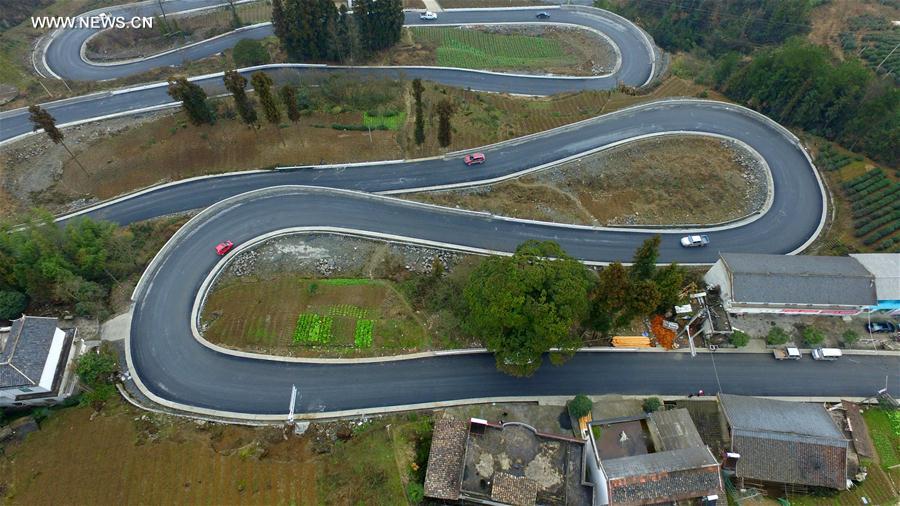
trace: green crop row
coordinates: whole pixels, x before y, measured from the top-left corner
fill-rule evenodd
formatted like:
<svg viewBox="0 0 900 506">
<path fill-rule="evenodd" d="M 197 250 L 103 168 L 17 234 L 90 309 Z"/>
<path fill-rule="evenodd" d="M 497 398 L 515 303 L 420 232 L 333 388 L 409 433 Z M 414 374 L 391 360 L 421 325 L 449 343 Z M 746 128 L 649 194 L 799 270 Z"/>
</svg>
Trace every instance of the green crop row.
<svg viewBox="0 0 900 506">
<path fill-rule="evenodd" d="M 374 324 L 373 320 L 363 319 L 357 320 L 354 335 L 354 343 L 357 348 L 368 348 L 372 347 Z"/>
<path fill-rule="evenodd" d="M 857 210 L 853 212 L 854 226 L 858 228 L 865 225 L 869 221 L 877 219 L 894 211 L 900 210 L 900 199 L 897 199 L 894 204 L 881 207 L 870 206 Z M 863 220 L 859 218 L 866 218 Z"/>
<path fill-rule="evenodd" d="M 861 237 L 889 223 L 900 220 L 900 211 L 896 211 L 869 222 L 863 226 L 856 229 L 855 233 L 856 237 Z"/>
<path fill-rule="evenodd" d="M 879 202 L 894 195 L 900 191 L 900 184 L 891 184 L 888 181 L 888 185 L 884 186 L 879 185 L 879 188 L 864 196 L 861 196 L 857 199 L 850 198 L 854 201 L 851 207 L 855 210 L 861 209 L 876 202 Z"/>
<path fill-rule="evenodd" d="M 896 194 L 900 189 L 900 185 L 894 185 L 891 191 L 879 193 L 877 200 L 870 199 L 868 197 L 858 202 L 853 202 L 853 210 L 856 211 L 871 206 L 876 208 L 891 205 L 897 198 Z"/>
<path fill-rule="evenodd" d="M 363 318 L 368 317 L 368 309 L 349 304 L 341 304 L 339 305 L 335 305 L 328 307 L 326 314 L 327 316 L 338 317 Z"/>
<path fill-rule="evenodd" d="M 293 337 L 293 342 L 300 344 L 316 344 L 321 345 L 328 344 L 332 337 L 333 316 L 322 316 L 312 313 L 304 313 L 299 316 Z"/>
<path fill-rule="evenodd" d="M 900 235 L 892 238 L 885 240 L 878 244 L 876 249 L 880 251 L 886 251 L 890 250 L 894 246 L 900 246 Z"/>
<path fill-rule="evenodd" d="M 837 152 L 830 144 L 825 144 L 817 157 L 817 162 L 819 166 L 828 171 L 835 171 L 849 164 L 854 158 Z"/>
<path fill-rule="evenodd" d="M 854 188 L 859 185 L 872 178 L 878 177 L 883 175 L 881 168 L 877 168 L 873 170 L 865 173 L 844 183 L 844 189 L 849 191 L 852 188 Z"/>
<path fill-rule="evenodd" d="M 886 237 L 887 237 L 900 228 L 900 221 L 896 221 L 876 231 L 871 235 L 864 239 L 864 244 L 869 245 L 873 244 L 878 241 Z"/>
<path fill-rule="evenodd" d="M 880 170 L 877 175 L 854 184 L 849 188 L 846 189 L 847 194 L 851 195 L 862 192 L 875 185 L 887 180 L 884 174 Z"/>
</svg>

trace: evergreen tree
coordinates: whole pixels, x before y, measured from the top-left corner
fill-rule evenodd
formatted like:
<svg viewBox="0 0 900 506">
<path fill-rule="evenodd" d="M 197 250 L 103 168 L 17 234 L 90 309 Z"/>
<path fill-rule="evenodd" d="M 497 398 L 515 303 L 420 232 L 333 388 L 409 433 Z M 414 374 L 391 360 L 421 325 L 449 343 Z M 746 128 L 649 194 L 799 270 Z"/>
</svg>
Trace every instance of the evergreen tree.
<svg viewBox="0 0 900 506">
<path fill-rule="evenodd" d="M 191 123 L 197 126 L 205 123 L 210 124 L 215 124 L 215 113 L 211 105 L 208 101 L 205 91 L 199 86 L 191 82 L 186 78 L 182 76 L 169 78 L 168 94 L 174 99 L 182 102 L 182 107 Z"/>
<path fill-rule="evenodd" d="M 281 0 L 272 0 L 272 22 L 274 33 L 278 39 L 284 43 L 287 39 L 288 33 L 287 20 L 284 5 Z"/>
<path fill-rule="evenodd" d="M 273 82 L 265 72 L 259 71 L 252 74 L 251 81 L 253 87 L 261 103 L 265 117 L 270 123 L 277 124 L 281 118 L 281 113 L 272 94 L 271 89 Z"/>
<path fill-rule="evenodd" d="M 255 108 L 246 93 L 245 89 L 247 81 L 240 73 L 235 70 L 225 71 L 223 79 L 226 88 L 232 95 L 235 101 L 237 111 L 243 122 L 248 125 L 258 125 L 258 117 Z"/>
<path fill-rule="evenodd" d="M 300 111 L 298 105 L 296 88 L 289 85 L 285 85 L 280 90 L 280 96 L 286 107 L 288 118 L 293 122 L 297 122 L 300 117 Z"/>
<path fill-rule="evenodd" d="M 63 133 L 57 128 L 55 118 L 48 111 L 37 105 L 32 105 L 28 107 L 29 113 L 29 118 L 33 125 L 33 131 L 37 131 L 43 129 L 44 131 L 54 144 L 61 144 L 73 160 L 86 175 L 88 174 L 86 170 L 74 154 L 63 141 L 64 137 Z"/>
<path fill-rule="evenodd" d="M 436 111 L 438 115 L 438 142 L 441 147 L 446 147 L 450 145 L 452 140 L 451 123 L 451 118 L 455 110 L 453 103 L 448 99 L 443 99 L 437 104 Z"/>
<path fill-rule="evenodd" d="M 416 144 L 419 145 L 423 144 L 425 139 L 424 126 L 424 118 L 422 97 L 423 87 L 421 80 L 417 78 L 413 80 L 412 85 L 415 109 L 415 122 L 414 139 Z"/>
<path fill-rule="evenodd" d="M 656 264 L 659 253 L 660 235 L 654 235 L 644 241 L 640 247 L 635 252 L 633 259 L 633 264 L 630 269 L 630 273 L 633 279 L 640 280 L 651 280 L 656 270 Z"/>
</svg>

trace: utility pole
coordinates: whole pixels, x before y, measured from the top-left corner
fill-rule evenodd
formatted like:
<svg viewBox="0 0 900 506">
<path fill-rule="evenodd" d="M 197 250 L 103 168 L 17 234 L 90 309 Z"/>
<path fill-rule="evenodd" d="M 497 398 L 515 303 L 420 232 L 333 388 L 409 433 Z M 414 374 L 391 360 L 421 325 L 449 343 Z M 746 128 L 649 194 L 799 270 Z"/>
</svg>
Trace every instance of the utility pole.
<svg viewBox="0 0 900 506">
<path fill-rule="evenodd" d="M 294 424 L 294 416 L 296 403 L 299 391 L 295 385 L 292 385 L 291 398 L 289 408 L 288 418 L 287 420 L 288 424 Z"/>
</svg>

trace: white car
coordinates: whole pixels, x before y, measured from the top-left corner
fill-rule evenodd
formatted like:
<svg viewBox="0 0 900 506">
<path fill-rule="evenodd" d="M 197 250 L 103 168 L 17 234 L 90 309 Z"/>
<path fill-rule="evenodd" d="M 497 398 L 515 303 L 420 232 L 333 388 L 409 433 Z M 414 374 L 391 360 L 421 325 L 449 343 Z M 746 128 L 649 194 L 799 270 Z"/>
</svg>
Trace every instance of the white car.
<svg viewBox="0 0 900 506">
<path fill-rule="evenodd" d="M 425 13 L 420 14 L 420 19 L 423 20 L 433 20 L 437 19 L 437 14 L 433 12 L 429 11 L 423 12 Z"/>
<path fill-rule="evenodd" d="M 708 235 L 689 235 L 681 238 L 680 242 L 683 247 L 703 247 L 709 244 L 710 241 Z"/>
</svg>

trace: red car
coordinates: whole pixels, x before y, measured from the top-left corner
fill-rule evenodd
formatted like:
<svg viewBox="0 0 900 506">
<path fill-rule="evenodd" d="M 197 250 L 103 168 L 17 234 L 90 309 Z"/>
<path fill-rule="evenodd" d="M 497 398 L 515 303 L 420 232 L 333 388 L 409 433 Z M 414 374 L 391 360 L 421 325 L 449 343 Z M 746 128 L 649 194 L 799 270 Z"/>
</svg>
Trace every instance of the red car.
<svg viewBox="0 0 900 506">
<path fill-rule="evenodd" d="M 485 162 L 485 155 L 482 153 L 476 153 L 472 154 L 464 156 L 464 163 L 469 166 L 477 164 L 481 164 Z"/>
<path fill-rule="evenodd" d="M 218 255 L 222 256 L 226 254 L 235 247 L 233 242 L 229 240 L 218 244 L 215 248 Z"/>
</svg>

